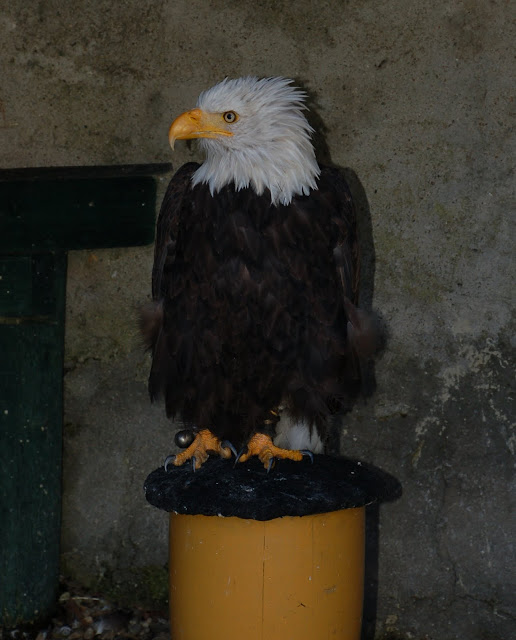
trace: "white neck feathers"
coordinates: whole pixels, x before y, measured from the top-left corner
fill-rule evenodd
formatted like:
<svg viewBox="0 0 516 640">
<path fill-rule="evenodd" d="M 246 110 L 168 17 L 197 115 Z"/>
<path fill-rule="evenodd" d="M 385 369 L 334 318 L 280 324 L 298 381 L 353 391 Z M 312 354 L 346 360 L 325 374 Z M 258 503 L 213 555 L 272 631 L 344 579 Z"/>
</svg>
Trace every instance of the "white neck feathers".
<svg viewBox="0 0 516 640">
<path fill-rule="evenodd" d="M 239 115 L 239 121 L 233 126 L 233 136 L 199 140 L 206 157 L 205 161 L 193 175 L 192 184 L 207 183 L 212 194 L 229 184 L 234 183 L 236 190 L 251 187 L 258 195 L 269 189 L 273 204 L 289 204 L 295 195 L 306 195 L 315 188 L 320 171 L 310 138 L 312 130 L 303 113 L 305 93 L 290 85 L 291 81 L 283 78 L 243 78 L 236 80 L 226 80 L 200 95 L 197 106 L 206 111 L 213 112 L 236 111 Z"/>
</svg>

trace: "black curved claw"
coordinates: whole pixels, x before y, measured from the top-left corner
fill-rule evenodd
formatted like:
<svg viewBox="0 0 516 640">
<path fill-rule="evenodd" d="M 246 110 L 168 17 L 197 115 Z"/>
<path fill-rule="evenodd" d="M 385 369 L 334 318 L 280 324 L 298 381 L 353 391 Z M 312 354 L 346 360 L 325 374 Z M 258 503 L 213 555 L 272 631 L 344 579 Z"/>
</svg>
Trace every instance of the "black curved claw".
<svg viewBox="0 0 516 640">
<path fill-rule="evenodd" d="M 313 464 L 314 458 L 313 452 L 309 450 L 305 449 L 304 450 L 300 450 L 300 453 L 305 456 L 305 455 L 309 457 L 311 461 L 312 465 Z"/>
<path fill-rule="evenodd" d="M 229 440 L 226 440 L 222 441 L 220 446 L 223 448 L 229 448 L 235 457 L 236 458 L 237 458 L 239 454 L 237 452 L 235 448 Z"/>
<path fill-rule="evenodd" d="M 196 470 L 196 457 L 194 456 L 191 457 L 192 465 L 192 470 L 195 474 Z"/>
<path fill-rule="evenodd" d="M 269 473 L 274 466 L 275 464 L 275 458 L 273 457 L 271 457 L 268 462 L 267 470 L 267 474 Z"/>
<path fill-rule="evenodd" d="M 247 447 L 245 445 L 238 453 L 235 458 L 234 466 L 235 468 L 240 459 L 243 454 L 247 451 Z"/>
<path fill-rule="evenodd" d="M 164 462 L 164 468 L 167 473 L 168 470 L 168 465 L 175 460 L 176 456 L 177 455 L 172 454 L 168 456 L 167 456 Z"/>
</svg>

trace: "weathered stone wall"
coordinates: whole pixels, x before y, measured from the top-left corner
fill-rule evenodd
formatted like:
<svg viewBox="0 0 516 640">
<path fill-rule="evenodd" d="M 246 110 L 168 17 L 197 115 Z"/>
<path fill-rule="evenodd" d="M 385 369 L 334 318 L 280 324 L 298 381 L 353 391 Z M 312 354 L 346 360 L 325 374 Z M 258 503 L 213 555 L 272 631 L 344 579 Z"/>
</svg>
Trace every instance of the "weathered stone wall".
<svg viewBox="0 0 516 640">
<path fill-rule="evenodd" d="M 511 429 L 511 389 L 514 379 L 514 211 L 513 188 L 514 136 L 510 119 L 514 104 L 514 8 L 504 0 L 337 2 L 263 2 L 99 0 L 61 2 L 9 0 L 0 8 L 0 164 L 5 167 L 173 162 L 177 166 L 196 156 L 195 146 L 180 145 L 172 157 L 166 135 L 171 118 L 194 103 L 199 92 L 225 76 L 279 74 L 294 77 L 310 91 L 333 163 L 353 169 L 368 200 L 362 202 L 364 239 L 375 248 L 368 251 L 368 295 L 389 328 L 388 345 L 376 365 L 377 393 L 344 421 L 341 452 L 372 462 L 397 476 L 405 489 L 401 499 L 380 509 L 376 632 L 432 640 L 509 638 L 514 631 L 514 433 Z M 149 297 L 152 248 L 70 253 L 67 299 L 63 568 L 83 581 L 138 581 L 154 567 L 166 564 L 166 517 L 145 504 L 142 489 L 144 477 L 171 451 L 172 433 L 160 407 L 150 407 L 145 390 L 149 361 L 139 345 L 134 308 Z"/>
</svg>

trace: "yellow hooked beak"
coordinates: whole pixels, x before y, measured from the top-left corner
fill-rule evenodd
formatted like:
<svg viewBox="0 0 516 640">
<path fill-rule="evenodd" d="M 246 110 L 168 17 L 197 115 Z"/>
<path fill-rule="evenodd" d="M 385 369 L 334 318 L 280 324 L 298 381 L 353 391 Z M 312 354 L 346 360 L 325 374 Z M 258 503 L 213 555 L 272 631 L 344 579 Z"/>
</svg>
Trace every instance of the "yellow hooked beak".
<svg viewBox="0 0 516 640">
<path fill-rule="evenodd" d="M 181 139 L 208 138 L 216 138 L 220 136 L 232 136 L 233 132 L 229 131 L 223 118 L 223 114 L 217 113 L 207 113 L 198 108 L 195 108 L 184 113 L 177 117 L 169 128 L 169 139 L 170 145 L 174 150 L 174 144 L 176 140 Z"/>
</svg>

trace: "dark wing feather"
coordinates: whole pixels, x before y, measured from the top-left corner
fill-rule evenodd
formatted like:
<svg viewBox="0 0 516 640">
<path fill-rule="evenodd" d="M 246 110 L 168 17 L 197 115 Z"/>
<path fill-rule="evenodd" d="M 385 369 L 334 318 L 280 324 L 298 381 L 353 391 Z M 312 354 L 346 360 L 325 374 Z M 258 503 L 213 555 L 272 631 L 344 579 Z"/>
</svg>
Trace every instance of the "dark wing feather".
<svg viewBox="0 0 516 640">
<path fill-rule="evenodd" d="M 340 171 L 334 168 L 323 168 L 321 177 L 324 182 L 328 181 L 338 201 L 337 214 L 332 219 L 338 230 L 337 240 L 333 252 L 336 268 L 344 297 L 354 304 L 358 304 L 360 273 L 360 252 L 356 229 L 356 214 L 354 205 L 348 185 L 344 177 Z"/>
<path fill-rule="evenodd" d="M 187 163 L 178 170 L 171 180 L 165 194 L 157 221 L 154 261 L 152 276 L 152 294 L 153 300 L 159 300 L 163 296 L 162 285 L 162 278 L 167 271 L 167 267 L 174 261 L 178 227 L 180 220 L 180 213 L 184 195 L 189 189 L 192 175 L 200 166 L 196 163 Z"/>
<path fill-rule="evenodd" d="M 163 310 L 162 299 L 164 295 L 164 290 L 165 275 L 174 261 L 177 238 L 177 233 L 180 222 L 180 213 L 184 195 L 189 188 L 192 175 L 199 166 L 197 163 L 187 163 L 176 172 L 170 181 L 163 200 L 157 222 L 154 258 L 152 273 L 152 296 L 153 302 L 144 306 L 140 311 L 140 328 L 145 344 L 151 350 L 154 359 L 156 352 L 156 347 L 163 325 Z M 156 368 L 157 363 L 153 363 L 153 368 Z M 156 395 L 151 391 L 151 396 Z"/>
<path fill-rule="evenodd" d="M 359 359 L 369 357 L 375 350 L 377 342 L 376 330 L 371 316 L 363 310 L 358 308 L 359 300 L 360 268 L 360 249 L 357 233 L 355 208 L 349 187 L 341 172 L 333 168 L 324 168 L 323 172 L 324 178 L 331 182 L 334 191 L 339 201 L 339 216 L 334 217 L 334 222 L 339 230 L 337 242 L 333 250 L 335 264 L 344 298 L 344 305 L 347 317 L 347 327 L 348 339 L 354 353 Z"/>
</svg>

